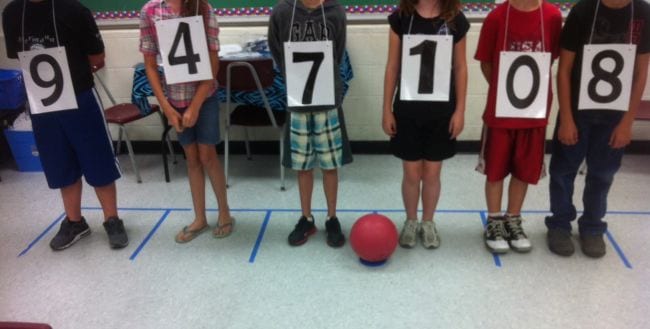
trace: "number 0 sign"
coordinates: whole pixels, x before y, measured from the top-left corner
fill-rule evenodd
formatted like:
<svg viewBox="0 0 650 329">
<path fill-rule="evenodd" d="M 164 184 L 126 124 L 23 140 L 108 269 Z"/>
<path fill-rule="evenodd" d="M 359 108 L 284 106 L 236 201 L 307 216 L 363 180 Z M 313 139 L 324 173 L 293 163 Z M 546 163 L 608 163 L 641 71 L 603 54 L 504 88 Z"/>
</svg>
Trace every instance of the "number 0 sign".
<svg viewBox="0 0 650 329">
<path fill-rule="evenodd" d="M 550 74 L 551 53 L 545 52 L 517 52 L 503 51 L 500 55 L 497 95 L 496 117 L 503 118 L 534 118 L 538 119 L 546 117 L 548 102 L 548 93 Z"/>
<path fill-rule="evenodd" d="M 206 37 L 205 29 L 202 16 L 187 17 L 156 21 L 156 28 L 165 75 L 165 79 L 168 84 L 174 84 L 213 79 Z"/>
<path fill-rule="evenodd" d="M 56 47 L 37 50 L 26 51 L 19 53 L 19 59 L 26 87 L 31 113 L 36 114 L 66 110 L 77 109 L 78 107 L 75 95 L 65 49 L 64 47 Z"/>
<path fill-rule="evenodd" d="M 580 89 L 578 109 L 602 109 L 628 111 L 631 92 L 634 62 L 636 51 L 636 45 L 624 44 L 599 44 L 597 45 L 585 45 L 583 53 L 583 59 L 581 72 Z"/>
<path fill-rule="evenodd" d="M 450 94 L 453 37 L 444 35 L 404 35 L 403 40 L 401 77 L 400 88 L 400 99 L 407 101 L 449 101 Z"/>
<path fill-rule="evenodd" d="M 331 41 L 319 41 L 315 42 L 288 42 L 284 44 L 285 64 L 288 106 L 295 107 L 335 105 L 334 76 L 333 46 Z"/>
</svg>

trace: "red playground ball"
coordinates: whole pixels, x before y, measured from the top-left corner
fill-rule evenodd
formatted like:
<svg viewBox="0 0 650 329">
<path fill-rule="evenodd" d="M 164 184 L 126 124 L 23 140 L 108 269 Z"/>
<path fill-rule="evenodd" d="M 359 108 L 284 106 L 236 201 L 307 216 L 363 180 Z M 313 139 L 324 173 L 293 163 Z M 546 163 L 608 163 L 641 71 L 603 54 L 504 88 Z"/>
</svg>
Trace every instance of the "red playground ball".
<svg viewBox="0 0 650 329">
<path fill-rule="evenodd" d="M 350 234 L 350 239 L 351 247 L 359 257 L 361 263 L 367 266 L 379 266 L 385 264 L 396 248 L 398 241 L 398 232 L 394 223 L 388 217 L 378 214 L 368 214 L 359 218 L 352 227 Z"/>
</svg>

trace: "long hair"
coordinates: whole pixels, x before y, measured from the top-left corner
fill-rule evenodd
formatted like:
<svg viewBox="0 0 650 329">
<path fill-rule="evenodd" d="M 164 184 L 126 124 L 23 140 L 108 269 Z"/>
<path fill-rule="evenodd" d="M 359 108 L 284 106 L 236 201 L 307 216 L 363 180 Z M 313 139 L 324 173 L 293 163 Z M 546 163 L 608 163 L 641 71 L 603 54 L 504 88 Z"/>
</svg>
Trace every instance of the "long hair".
<svg viewBox="0 0 650 329">
<path fill-rule="evenodd" d="M 453 21 L 454 17 L 460 12 L 461 8 L 460 0 L 438 0 L 440 8 L 440 15 L 445 21 L 449 23 Z M 400 0 L 399 11 L 400 9 L 400 14 L 409 16 L 414 14 L 416 10 L 415 7 L 418 4 L 419 0 Z"/>
<path fill-rule="evenodd" d="M 197 5 L 198 7 L 198 15 L 204 16 L 209 7 L 207 0 L 182 0 L 182 9 L 181 16 L 185 17 L 197 15 Z"/>
</svg>

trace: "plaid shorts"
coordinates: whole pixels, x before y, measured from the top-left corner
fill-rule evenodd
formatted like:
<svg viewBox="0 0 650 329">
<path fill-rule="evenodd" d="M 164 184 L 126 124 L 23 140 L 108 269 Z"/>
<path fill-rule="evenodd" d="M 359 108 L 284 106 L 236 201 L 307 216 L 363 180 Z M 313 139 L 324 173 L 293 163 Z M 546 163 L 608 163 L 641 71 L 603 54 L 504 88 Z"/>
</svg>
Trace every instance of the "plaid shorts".
<svg viewBox="0 0 650 329">
<path fill-rule="evenodd" d="M 342 167 L 343 147 L 341 129 L 337 109 L 333 109 L 325 112 L 307 113 L 290 113 L 290 130 L 291 162 L 290 167 L 295 170 L 310 170 L 314 168 L 317 160 L 320 168 L 326 170 L 330 170 Z"/>
</svg>

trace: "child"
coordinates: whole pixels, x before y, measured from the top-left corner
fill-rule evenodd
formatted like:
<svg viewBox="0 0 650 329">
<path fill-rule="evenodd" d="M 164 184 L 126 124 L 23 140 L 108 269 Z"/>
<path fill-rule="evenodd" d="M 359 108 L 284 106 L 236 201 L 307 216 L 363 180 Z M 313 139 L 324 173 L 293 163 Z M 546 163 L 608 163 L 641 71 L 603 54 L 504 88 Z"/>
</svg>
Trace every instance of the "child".
<svg viewBox="0 0 650 329">
<path fill-rule="evenodd" d="M 104 225 L 111 248 L 122 248 L 128 245 L 128 239 L 122 220 L 118 218 L 115 181 L 121 176 L 112 148 L 112 141 L 103 117 L 103 111 L 95 91 L 92 72 L 104 65 L 104 46 L 96 24 L 90 11 L 76 0 L 49 0 L 41 1 L 15 0 L 8 4 L 3 13 L 3 26 L 8 58 L 18 58 L 18 53 L 64 46 L 67 55 L 68 67 L 56 63 L 49 65 L 59 65 L 62 71 L 69 71 L 78 108 L 37 114 L 32 107 L 31 117 L 35 139 L 48 186 L 53 189 L 60 189 L 66 215 L 57 234 L 49 244 L 53 250 L 65 249 L 90 233 L 90 228 L 81 213 L 82 175 L 95 191 L 104 212 Z M 35 56 L 31 66 L 37 60 Z M 50 77 L 38 77 L 42 80 Z"/>
<path fill-rule="evenodd" d="M 317 165 L 321 168 L 323 175 L 323 186 L 327 202 L 327 219 L 325 223 L 328 245 L 335 247 L 343 246 L 345 241 L 336 212 L 338 181 L 337 169 L 352 161 L 341 105 L 342 101 L 342 83 L 338 70 L 345 50 L 346 36 L 346 17 L 343 7 L 335 0 L 282 0 L 274 7 L 270 20 L 268 34 L 269 46 L 276 64 L 281 66 L 286 82 L 286 69 L 284 59 L 284 44 L 288 42 L 321 41 L 332 40 L 335 72 L 334 76 L 335 86 L 335 106 L 325 106 L 289 107 L 290 123 L 286 125 L 285 135 L 286 149 L 291 151 L 284 153 L 283 166 L 297 170 L 302 215 L 288 238 L 290 246 L 298 246 L 304 244 L 310 235 L 315 234 L 316 228 L 311 209 L 311 199 L 314 181 L 313 168 Z"/>
<path fill-rule="evenodd" d="M 209 178 L 218 202 L 219 213 L 217 223 L 212 236 L 219 238 L 226 237 L 232 233 L 235 223 L 230 214 L 227 198 L 224 172 L 217 157 L 215 145 L 219 142 L 219 110 L 215 79 L 218 69 L 218 54 L 219 46 L 218 37 L 219 29 L 215 15 L 206 0 L 151 0 L 142 7 L 140 19 L 140 51 L 143 53 L 147 75 L 153 91 L 168 121 L 178 133 L 178 139 L 184 150 L 187 160 L 189 182 L 193 200 L 195 216 L 194 221 L 179 232 L 174 240 L 179 243 L 187 243 L 209 228 L 205 210 L 205 174 Z M 195 82 L 172 84 L 165 84 L 165 90 L 158 74 L 156 57 L 160 54 L 159 43 L 157 39 L 155 21 L 190 16 L 195 16 L 197 12 L 203 17 L 206 28 L 206 35 L 213 79 Z"/>
<path fill-rule="evenodd" d="M 574 246 L 571 237 L 571 223 L 577 216 L 573 200 L 574 181 L 580 165 L 586 157 L 587 172 L 583 194 L 584 212 L 578 220 L 582 253 L 590 257 L 601 257 L 605 255 L 606 249 L 603 236 L 608 224 L 602 220 L 606 213 L 608 192 L 615 174 L 620 167 L 625 146 L 630 142 L 632 124 L 636 114 L 646 82 L 650 49 L 650 7 L 647 2 L 640 0 L 582 0 L 573 7 L 567 18 L 560 41 L 561 48 L 557 80 L 560 108 L 554 137 L 550 169 L 550 208 L 553 215 L 546 218 L 548 248 L 554 253 L 567 257 L 574 253 Z M 580 83 L 588 83 L 580 80 L 584 46 L 591 43 L 596 44 L 636 44 L 631 92 L 627 112 L 610 110 L 579 109 Z"/>
<path fill-rule="evenodd" d="M 388 19 L 391 27 L 389 38 L 389 52 L 385 76 L 382 126 L 385 133 L 391 137 L 390 145 L 394 155 L 403 160 L 402 194 L 406 212 L 406 220 L 400 236 L 400 246 L 414 248 L 419 231 L 425 248 L 437 248 L 440 243 L 433 217 L 440 194 L 440 174 L 443 160 L 453 157 L 456 152 L 456 139 L 463 129 L 467 85 L 466 40 L 465 36 L 470 26 L 466 18 L 460 10 L 460 2 L 456 0 L 401 0 L 399 10 L 391 14 Z M 449 101 L 417 101 L 401 99 L 400 89 L 405 87 L 397 84 L 402 57 L 410 55 L 402 53 L 402 43 L 405 35 L 416 34 L 441 35 L 453 35 L 453 61 L 449 95 Z M 418 225 L 417 207 L 421 195 L 423 206 L 422 223 Z"/>
<path fill-rule="evenodd" d="M 532 247 L 521 225 L 521 212 L 528 185 L 537 183 L 543 171 L 544 146 L 548 113 L 551 105 L 552 93 L 549 85 L 547 111 L 546 116 L 540 119 L 524 118 L 505 118 L 496 116 L 498 80 L 507 78 L 499 75 L 500 51 L 552 52 L 552 59 L 557 58 L 557 48 L 562 20 L 560 11 L 553 5 L 541 0 L 510 0 L 498 6 L 488 14 L 483 24 L 475 58 L 480 61 L 483 74 L 489 85 L 488 97 L 483 119 L 485 125 L 482 140 L 483 145 L 478 170 L 483 171 L 486 176 L 485 190 L 488 212 L 488 218 L 484 236 L 486 245 L 491 252 L 504 253 L 511 249 L 520 252 L 529 251 Z M 511 174 L 507 197 L 507 212 L 503 215 L 501 208 L 503 189 L 503 182 L 507 174 Z"/>
</svg>

